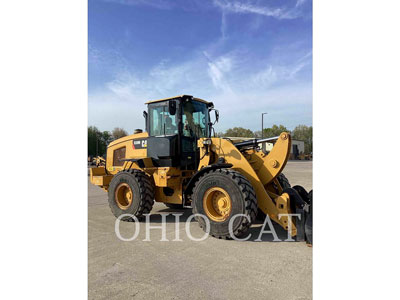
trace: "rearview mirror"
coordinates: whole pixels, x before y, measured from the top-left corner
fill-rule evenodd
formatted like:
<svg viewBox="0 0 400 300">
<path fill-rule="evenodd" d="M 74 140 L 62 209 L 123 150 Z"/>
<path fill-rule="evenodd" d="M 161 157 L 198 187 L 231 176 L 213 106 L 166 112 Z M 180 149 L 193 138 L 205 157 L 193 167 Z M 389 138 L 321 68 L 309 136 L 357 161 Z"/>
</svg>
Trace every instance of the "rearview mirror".
<svg viewBox="0 0 400 300">
<path fill-rule="evenodd" d="M 211 114 L 210 117 L 210 125 L 214 125 L 218 122 L 219 118 L 219 111 L 214 109 L 211 109 L 209 110 L 210 114 L 212 110 L 213 112 L 214 110 L 215 118 L 214 122 L 211 121 Z"/>
<path fill-rule="evenodd" d="M 143 111 L 143 115 L 145 119 L 145 130 L 148 131 L 148 113 L 145 111 Z"/>
<path fill-rule="evenodd" d="M 171 115 L 175 115 L 176 113 L 176 102 L 174 101 L 169 101 L 168 108 L 170 116 Z"/>
</svg>

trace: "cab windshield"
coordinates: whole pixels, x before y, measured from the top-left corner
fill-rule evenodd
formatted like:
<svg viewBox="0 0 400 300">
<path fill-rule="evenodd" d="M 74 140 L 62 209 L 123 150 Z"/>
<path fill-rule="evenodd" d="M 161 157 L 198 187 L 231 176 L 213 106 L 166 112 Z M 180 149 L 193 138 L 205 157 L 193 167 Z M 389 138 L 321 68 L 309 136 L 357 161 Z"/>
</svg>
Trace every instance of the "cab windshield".
<svg viewBox="0 0 400 300">
<path fill-rule="evenodd" d="M 183 113 L 182 117 L 183 127 L 183 135 L 189 137 L 195 137 L 199 138 L 204 137 L 208 137 L 208 109 L 206 104 L 196 101 L 186 101 L 183 105 Z"/>
</svg>

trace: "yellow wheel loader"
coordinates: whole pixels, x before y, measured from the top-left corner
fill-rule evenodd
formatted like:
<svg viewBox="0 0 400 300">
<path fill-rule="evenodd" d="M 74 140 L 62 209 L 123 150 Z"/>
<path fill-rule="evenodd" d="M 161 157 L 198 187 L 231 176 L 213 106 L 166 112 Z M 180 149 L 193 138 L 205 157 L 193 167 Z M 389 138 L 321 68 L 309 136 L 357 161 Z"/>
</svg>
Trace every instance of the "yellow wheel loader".
<svg viewBox="0 0 400 300">
<path fill-rule="evenodd" d="M 97 167 L 101 166 L 105 166 L 106 161 L 103 157 L 99 156 L 98 156 L 94 158 L 93 159 L 93 164 Z"/>
<path fill-rule="evenodd" d="M 231 233 L 238 237 L 244 236 L 256 218 L 257 214 L 267 216 L 300 240 L 312 242 L 312 193 L 299 186 L 292 187 L 282 173 L 289 156 L 291 145 L 291 135 L 283 132 L 277 138 L 257 139 L 235 143 L 228 139 L 212 137 L 213 126 L 218 120 L 219 114 L 212 103 L 189 95 L 182 95 L 174 97 L 147 102 L 148 111 L 144 111 L 146 131 L 136 130 L 134 134 L 113 141 L 108 145 L 105 166 L 90 169 L 90 177 L 91 183 L 99 186 L 108 192 L 109 203 L 112 213 L 117 217 L 127 213 L 139 218 L 151 211 L 154 201 L 165 203 L 168 207 L 192 207 L 193 213 L 205 216 L 210 222 L 209 233 L 214 237 L 227 239 L 232 238 Z M 275 142 L 273 149 L 267 153 L 260 150 L 260 145 L 266 142 Z M 197 217 L 198 224 L 205 230 L 205 218 Z M 213 110 L 215 114 L 215 122 L 210 122 L 210 114 Z M 132 221 L 132 217 L 127 216 L 121 220 Z M 230 233 L 229 226 L 230 222 L 232 227 Z"/>
</svg>

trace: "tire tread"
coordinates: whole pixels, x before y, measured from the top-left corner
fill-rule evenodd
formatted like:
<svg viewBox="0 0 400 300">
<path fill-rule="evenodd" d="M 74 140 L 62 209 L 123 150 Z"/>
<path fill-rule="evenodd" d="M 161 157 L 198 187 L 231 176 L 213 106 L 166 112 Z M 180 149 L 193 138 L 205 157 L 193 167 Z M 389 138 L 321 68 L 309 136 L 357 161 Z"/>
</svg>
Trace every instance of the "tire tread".
<svg viewBox="0 0 400 300">
<path fill-rule="evenodd" d="M 243 221 L 237 229 L 233 232 L 235 236 L 239 237 L 246 233 L 256 218 L 257 212 L 257 200 L 254 189 L 249 181 L 240 173 L 232 169 L 227 169 L 216 169 L 206 172 L 195 182 L 193 190 L 193 195 L 196 191 L 198 186 L 201 179 L 212 174 L 218 173 L 229 177 L 236 183 L 239 188 L 244 199 L 245 205 L 245 209 L 244 214 L 248 217 L 242 217 Z M 211 233 L 209 234 L 215 238 L 224 239 L 232 239 L 229 234 L 227 235 L 218 235 Z M 197 213 L 196 205 L 192 204 L 192 209 L 193 215 Z M 201 228 L 204 230 L 202 223 L 198 222 Z M 197 222 L 199 217 L 196 217 Z M 246 218 L 249 217 L 250 221 Z"/>
<path fill-rule="evenodd" d="M 129 174 L 133 176 L 137 182 L 139 186 L 140 191 L 139 192 L 140 200 L 138 209 L 135 215 L 138 219 L 143 218 L 144 215 L 150 213 L 154 204 L 154 189 L 149 178 L 143 171 L 136 169 L 126 169 L 128 170 L 123 170 L 117 173 L 113 179 L 121 174 Z M 135 220 L 131 217 L 126 217 L 121 219 L 123 221 L 132 222 Z M 115 217 L 119 217 L 118 216 L 111 206 L 111 201 L 109 201 L 109 206 Z"/>
</svg>

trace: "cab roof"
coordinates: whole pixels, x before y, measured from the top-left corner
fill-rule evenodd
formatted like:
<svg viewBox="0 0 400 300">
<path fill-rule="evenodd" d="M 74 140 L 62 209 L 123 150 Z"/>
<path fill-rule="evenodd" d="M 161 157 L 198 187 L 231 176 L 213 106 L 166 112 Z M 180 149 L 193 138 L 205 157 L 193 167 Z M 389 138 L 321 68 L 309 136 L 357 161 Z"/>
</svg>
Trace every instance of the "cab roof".
<svg viewBox="0 0 400 300">
<path fill-rule="evenodd" d="M 146 104 L 154 103 L 159 102 L 176 99 L 176 100 L 187 99 L 185 98 L 190 98 L 193 100 L 205 103 L 209 106 L 213 106 L 213 103 L 199 98 L 196 98 L 190 95 L 178 95 L 178 96 L 167 98 L 165 98 L 157 100 L 151 100 L 145 103 Z"/>
</svg>

